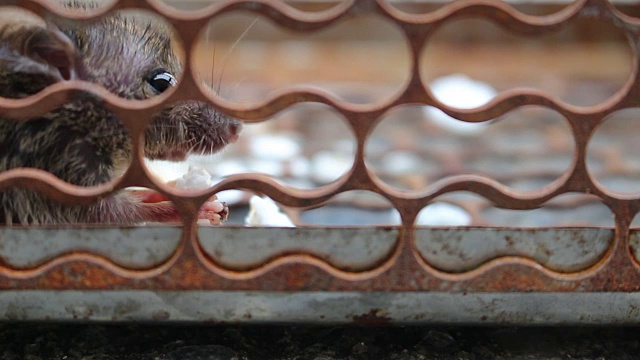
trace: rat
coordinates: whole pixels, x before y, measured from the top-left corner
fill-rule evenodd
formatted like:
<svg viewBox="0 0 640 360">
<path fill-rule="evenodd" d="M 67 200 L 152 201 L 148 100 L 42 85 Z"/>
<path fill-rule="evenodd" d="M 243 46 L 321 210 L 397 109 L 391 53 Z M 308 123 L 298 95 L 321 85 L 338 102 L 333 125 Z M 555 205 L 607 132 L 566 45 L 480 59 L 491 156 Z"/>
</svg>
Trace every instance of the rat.
<svg viewBox="0 0 640 360">
<path fill-rule="evenodd" d="M 58 20 L 44 20 L 3 10 L 0 16 L 0 97 L 16 99 L 32 95 L 55 83 L 75 79 L 93 82 L 126 99 L 146 99 L 157 95 L 176 85 L 181 71 L 181 63 L 176 55 L 168 27 L 160 22 L 141 15 L 114 13 L 93 22 L 80 23 Z M 125 127 L 96 95 L 78 91 L 69 102 L 42 116 L 24 121 L 14 121 L 0 116 L 0 171 L 17 168 L 35 168 L 44 170 L 71 184 L 82 186 L 93 186 L 106 183 L 124 172 L 132 154 L 131 138 Z M 121 191 L 89 205 L 70 206 L 57 203 L 31 190 L 15 188 L 0 192 L 0 223 L 30 225 L 84 223 L 103 223 L 126 224 L 179 219 L 176 208 L 167 201 L 146 202 L 133 192 Z M 145 133 L 144 154 L 149 159 L 183 160 L 190 154 L 212 154 L 238 138 L 243 124 L 219 112 L 205 102 L 185 101 L 165 108 L 158 113 Z M 217 214 L 216 220 L 226 217 L 227 207 L 219 202 L 206 202 L 199 216 L 205 212 Z M 68 6 L 82 10 L 88 7 L 75 3 Z"/>
</svg>

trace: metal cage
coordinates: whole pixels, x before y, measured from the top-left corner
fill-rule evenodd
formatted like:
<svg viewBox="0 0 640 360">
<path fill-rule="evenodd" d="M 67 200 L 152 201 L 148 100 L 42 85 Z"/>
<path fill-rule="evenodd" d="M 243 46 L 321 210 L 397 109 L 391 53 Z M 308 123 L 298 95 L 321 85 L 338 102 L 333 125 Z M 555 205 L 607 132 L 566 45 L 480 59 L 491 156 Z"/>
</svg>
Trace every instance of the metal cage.
<svg viewBox="0 0 640 360">
<path fill-rule="evenodd" d="M 211 20 L 230 12 L 242 10 L 255 13 L 295 32 L 310 32 L 329 27 L 348 16 L 375 15 L 399 27 L 407 42 L 411 63 L 410 77 L 396 97 L 362 106 L 343 101 L 330 92 L 306 87 L 280 92 L 254 107 L 238 107 L 206 91 L 196 78 L 191 61 L 185 62 L 185 74 L 175 91 L 141 102 L 123 100 L 99 87 L 81 82 L 61 82 L 30 98 L 17 100 L 0 99 L 0 115 L 20 119 L 40 115 L 65 102 L 77 89 L 100 95 L 131 132 L 136 154 L 125 174 L 111 183 L 93 188 L 75 187 L 39 170 L 19 169 L 0 173 L 0 191 L 16 186 L 27 187 L 68 203 L 86 203 L 131 186 L 145 186 L 166 195 L 178 208 L 185 222 L 182 226 L 0 228 L 2 262 L 0 269 L 0 318 L 35 320 L 47 319 L 196 321 L 201 322 L 278 322 L 287 321 L 375 323 L 404 322 L 527 323 L 637 323 L 640 318 L 640 273 L 637 250 L 638 232 L 630 226 L 640 207 L 638 194 L 621 194 L 608 190 L 595 181 L 587 165 L 587 147 L 596 129 L 614 112 L 639 106 L 638 55 L 640 20 L 623 13 L 607 0 L 578 0 L 549 15 L 530 16 L 499 0 L 454 1 L 422 15 L 405 13 L 384 0 L 346 0 L 325 11 L 309 15 L 278 1 L 219 1 L 198 12 L 179 11 L 157 0 L 122 0 L 94 12 L 92 18 L 119 9 L 143 9 L 164 17 L 176 30 L 188 55 L 193 52 L 197 37 Z M 180 194 L 151 178 L 143 163 L 141 137 L 154 112 L 169 102 L 188 99 L 207 101 L 228 115 L 256 123 L 300 102 L 325 103 L 343 117 L 356 138 L 355 161 L 348 172 L 330 184 L 309 190 L 294 189 L 262 174 L 232 175 L 205 192 L 190 195 Z M 533 89 L 515 89 L 502 93 L 488 104 L 468 111 L 450 107 L 437 100 L 426 85 L 419 67 L 421 54 L 437 29 L 453 20 L 472 16 L 489 20 L 516 34 L 545 34 L 574 19 L 597 20 L 612 25 L 626 36 L 633 54 L 632 73 L 621 90 L 600 105 L 578 107 Z M 418 192 L 399 191 L 380 180 L 365 163 L 365 144 L 381 117 L 392 109 L 408 104 L 431 105 L 464 122 L 483 122 L 529 104 L 553 110 L 565 117 L 576 145 L 569 169 L 550 185 L 533 192 L 516 192 L 487 175 L 450 175 Z M 197 210 L 210 195 L 229 189 L 245 189 L 261 193 L 292 209 L 319 206 L 336 195 L 353 190 L 364 190 L 384 196 L 400 214 L 401 226 L 265 228 L 197 227 Z M 559 196 L 570 193 L 589 194 L 611 210 L 616 227 L 524 228 L 508 227 L 422 227 L 414 225 L 418 212 L 444 195 L 459 191 L 470 192 L 503 209 L 526 210 L 539 208 Z M 556 266 L 523 249 L 510 252 L 485 252 L 487 244 L 524 240 L 543 245 Z M 51 13 L 65 17 L 79 17 L 42 0 L 20 0 L 1 3 L 21 7 L 44 17 Z M 478 256 L 471 265 L 452 270 L 450 264 L 466 256 Z M 562 267 L 573 260 L 577 266 Z"/>
</svg>

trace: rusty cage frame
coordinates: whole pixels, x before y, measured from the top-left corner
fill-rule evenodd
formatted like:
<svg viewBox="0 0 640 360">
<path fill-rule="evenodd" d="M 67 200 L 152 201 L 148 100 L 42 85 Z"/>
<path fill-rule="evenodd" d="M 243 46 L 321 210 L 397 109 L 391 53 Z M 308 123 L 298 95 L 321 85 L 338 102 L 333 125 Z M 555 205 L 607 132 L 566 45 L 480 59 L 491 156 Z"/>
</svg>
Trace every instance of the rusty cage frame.
<svg viewBox="0 0 640 360">
<path fill-rule="evenodd" d="M 7 228 L 0 230 L 0 242 L 13 238 L 28 241 L 56 236 L 81 239 L 106 237 L 111 239 L 150 238 L 164 232 L 176 237 L 176 247 L 164 262 L 144 268 L 128 268 L 94 252 L 72 249 L 27 269 L 0 263 L 0 319 L 182 320 L 201 321 L 434 322 L 555 323 L 624 322 L 633 323 L 640 320 L 640 268 L 630 246 L 630 238 L 640 235 L 629 226 L 640 209 L 640 196 L 622 196 L 602 188 L 593 180 L 586 166 L 586 148 L 595 129 L 611 112 L 640 106 L 640 82 L 638 78 L 640 20 L 624 14 L 606 0 L 576 0 L 552 15 L 529 16 L 498 0 L 455 1 L 424 15 L 405 14 L 383 0 L 346 0 L 319 14 L 302 13 L 280 2 L 264 0 L 231 0 L 217 2 L 199 12 L 180 12 L 157 0 L 120 0 L 88 17 L 96 17 L 117 9 L 143 9 L 162 16 L 175 27 L 188 55 L 193 51 L 196 37 L 211 20 L 230 11 L 243 10 L 257 13 L 286 28 L 302 32 L 324 28 L 350 15 L 375 14 L 399 26 L 409 45 L 412 63 L 410 79 L 394 99 L 368 105 L 355 105 L 344 102 L 327 92 L 305 87 L 280 93 L 253 108 L 238 108 L 206 92 L 198 82 L 188 60 L 185 65 L 185 75 L 175 91 L 141 102 L 123 100 L 92 84 L 80 82 L 59 83 L 30 98 L 17 100 L 0 99 L 0 114 L 18 119 L 40 115 L 65 102 L 77 89 L 100 95 L 131 132 L 136 155 L 123 177 L 96 188 L 75 187 L 39 170 L 17 169 L 0 173 L 0 191 L 17 186 L 36 190 L 56 200 L 74 204 L 87 203 L 129 186 L 143 186 L 159 191 L 173 201 L 185 220 L 182 227 L 161 226 L 118 228 Z M 152 116 L 164 103 L 188 99 L 208 101 L 221 111 L 248 122 L 259 121 L 301 101 L 327 104 L 346 119 L 356 138 L 357 148 L 354 166 L 337 181 L 316 189 L 303 191 L 285 186 L 262 174 L 233 175 L 201 194 L 185 195 L 154 181 L 143 165 L 141 137 Z M 620 92 L 602 104 L 581 109 L 534 90 L 519 89 L 505 92 L 486 105 L 472 110 L 460 110 L 441 104 L 425 86 L 419 70 L 419 55 L 436 29 L 449 20 L 473 15 L 488 19 L 515 33 L 544 34 L 575 18 L 595 19 L 609 23 L 626 35 L 634 55 L 632 74 Z M 418 194 L 408 194 L 390 187 L 371 174 L 364 160 L 364 144 L 380 117 L 395 106 L 417 103 L 434 106 L 463 121 L 478 122 L 489 120 L 524 105 L 537 105 L 557 111 L 569 122 L 576 146 L 572 165 L 556 182 L 534 193 L 519 194 L 486 176 L 457 175 L 445 178 Z M 401 213 L 402 225 L 398 227 L 314 229 L 197 228 L 197 210 L 209 196 L 226 189 L 258 190 L 286 206 L 301 208 L 318 205 L 340 193 L 351 190 L 366 190 L 382 195 Z M 493 228 L 418 228 L 413 225 L 419 210 L 446 193 L 465 190 L 478 195 L 505 209 L 534 209 L 562 194 L 573 192 L 596 195 L 615 215 L 615 228 L 525 229 Z M 490 236 L 563 236 L 578 241 L 586 237 L 603 236 L 611 239 L 609 247 L 595 264 L 577 272 L 565 273 L 552 270 L 533 260 L 517 256 L 496 257 L 465 273 L 449 273 L 432 266 L 416 247 L 416 237 L 463 237 L 475 232 Z M 272 236 L 291 239 L 335 237 L 392 237 L 395 245 L 378 261 L 358 270 L 342 268 L 311 252 L 287 250 L 252 267 L 236 269 L 221 264 L 204 251 L 199 239 L 209 237 L 224 239 L 232 234 L 249 238 L 270 232 Z M 49 14 L 79 18 L 42 0 L 9 0 L 0 4 L 18 6 L 42 16 Z"/>
</svg>

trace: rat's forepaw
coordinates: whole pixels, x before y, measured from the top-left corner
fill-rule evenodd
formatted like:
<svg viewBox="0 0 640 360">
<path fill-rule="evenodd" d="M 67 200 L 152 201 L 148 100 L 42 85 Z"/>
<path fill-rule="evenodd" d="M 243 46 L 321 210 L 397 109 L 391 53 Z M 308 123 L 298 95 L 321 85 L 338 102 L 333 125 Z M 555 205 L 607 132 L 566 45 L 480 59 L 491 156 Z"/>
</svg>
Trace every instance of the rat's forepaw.
<svg viewBox="0 0 640 360">
<path fill-rule="evenodd" d="M 218 200 L 215 197 L 205 202 L 200 209 L 198 218 L 200 224 L 207 224 L 207 220 L 211 224 L 218 225 L 227 220 L 228 215 L 229 211 L 227 204 Z"/>
<path fill-rule="evenodd" d="M 181 219 L 177 210 L 173 203 L 161 194 L 152 190 L 147 189 L 143 190 L 129 190 L 130 194 L 134 195 L 140 202 L 142 206 L 146 209 L 148 221 L 162 222 L 173 221 L 180 221 Z M 198 221 L 201 225 L 208 224 L 218 225 L 227 220 L 229 212 L 228 206 L 213 196 L 202 205 L 198 214 Z"/>
</svg>

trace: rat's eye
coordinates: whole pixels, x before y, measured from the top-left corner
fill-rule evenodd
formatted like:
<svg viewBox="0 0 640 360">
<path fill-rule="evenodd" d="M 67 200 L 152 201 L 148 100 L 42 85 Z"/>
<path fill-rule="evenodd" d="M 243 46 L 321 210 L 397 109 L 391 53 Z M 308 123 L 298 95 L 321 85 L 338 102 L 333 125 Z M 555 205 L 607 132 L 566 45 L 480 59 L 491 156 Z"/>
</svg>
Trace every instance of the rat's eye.
<svg viewBox="0 0 640 360">
<path fill-rule="evenodd" d="M 163 92 L 170 87 L 178 84 L 175 78 L 171 73 L 166 70 L 162 69 L 157 69 L 152 71 L 147 79 L 147 81 L 155 92 L 159 94 Z"/>
</svg>

